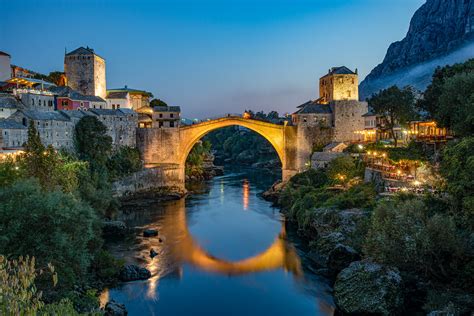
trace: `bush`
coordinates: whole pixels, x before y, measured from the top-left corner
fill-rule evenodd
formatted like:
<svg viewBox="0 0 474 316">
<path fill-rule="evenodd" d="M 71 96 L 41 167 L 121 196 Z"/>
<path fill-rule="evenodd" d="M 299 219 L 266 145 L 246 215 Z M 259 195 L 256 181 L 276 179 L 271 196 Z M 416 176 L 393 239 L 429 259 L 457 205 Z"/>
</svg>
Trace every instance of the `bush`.
<svg viewBox="0 0 474 316">
<path fill-rule="evenodd" d="M 344 157 L 339 157 L 331 161 L 326 171 L 327 177 L 334 183 L 338 183 L 347 184 L 351 180 L 356 177 L 362 177 L 363 175 L 365 166 L 360 161 L 355 161 L 352 157 L 348 156 L 342 156 Z"/>
<path fill-rule="evenodd" d="M 362 208 L 366 208 L 370 209 L 373 208 L 376 202 L 376 197 L 377 195 L 374 186 L 371 184 L 362 184 L 360 185 L 356 185 L 350 188 L 346 191 L 341 192 L 328 199 L 323 205 L 327 207 L 333 207 L 339 209 Z"/>
<path fill-rule="evenodd" d="M 138 149 L 126 146 L 124 146 L 117 149 L 107 161 L 107 166 L 109 173 L 110 179 L 117 179 L 138 171 L 142 169 L 142 163 Z"/>
<path fill-rule="evenodd" d="M 364 248 L 366 255 L 373 258 L 378 262 L 395 266 L 403 271 L 418 273 L 437 280 L 451 281 L 451 277 L 457 273 L 462 263 L 464 249 L 462 241 L 455 226 L 453 218 L 443 213 L 431 214 L 422 200 L 416 198 L 384 201 L 377 206 L 374 211 L 367 239 Z"/>
<path fill-rule="evenodd" d="M 95 257 L 92 266 L 92 271 L 101 279 L 105 280 L 109 280 L 114 278 L 119 275 L 120 270 L 124 264 L 124 261 L 117 259 L 113 256 L 106 250 L 101 250 Z"/>
<path fill-rule="evenodd" d="M 0 238 L 0 253 L 14 257 L 18 257 L 24 254 L 35 256 L 42 267 L 51 262 L 56 268 L 62 285 L 69 286 L 83 278 L 90 264 L 94 252 L 101 247 L 99 222 L 93 210 L 70 194 L 66 194 L 59 191 L 43 192 L 38 182 L 31 180 L 21 180 L 9 187 L 0 189 L 0 230 L 2 234 Z"/>
<path fill-rule="evenodd" d="M 317 188 L 324 186 L 328 183 L 328 178 L 325 172 L 321 170 L 310 169 L 294 176 L 290 180 L 290 185 L 297 187 L 300 186 L 311 186 Z"/>
</svg>

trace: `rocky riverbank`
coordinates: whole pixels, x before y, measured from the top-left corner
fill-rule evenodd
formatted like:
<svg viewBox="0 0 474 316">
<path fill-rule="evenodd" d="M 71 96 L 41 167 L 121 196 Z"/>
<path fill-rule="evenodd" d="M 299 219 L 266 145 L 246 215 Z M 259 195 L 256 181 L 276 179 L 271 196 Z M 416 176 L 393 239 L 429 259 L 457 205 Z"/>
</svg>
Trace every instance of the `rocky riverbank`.
<svg viewBox="0 0 474 316">
<path fill-rule="evenodd" d="M 456 284 L 448 279 L 435 279 L 419 272 L 419 267 L 414 262 L 426 266 L 428 258 L 422 257 L 423 250 L 407 250 L 405 244 L 401 245 L 406 238 L 416 238 L 421 233 L 431 240 L 412 240 L 412 247 L 435 247 L 429 244 L 437 242 L 431 230 L 445 231 L 442 227 L 436 228 L 420 221 L 415 215 L 404 213 L 413 203 L 416 210 L 415 214 L 423 214 L 423 207 L 431 207 L 435 197 L 425 197 L 427 202 L 413 197 L 394 197 L 389 200 L 376 196 L 374 188 L 369 185 L 361 184 L 338 191 L 333 190 L 325 177 L 325 172 L 312 170 L 294 177 L 285 186 L 280 183 L 276 184 L 261 196 L 279 206 L 287 221 L 296 226 L 298 233 L 308 244 L 307 258 L 313 263 L 309 266 L 315 273 L 325 276 L 334 283 L 334 295 L 338 315 L 424 315 L 469 315 L 474 309 L 474 296 L 462 284 L 456 288 Z M 400 256 L 406 256 L 407 251 L 421 259 L 410 258 L 410 264 L 396 259 L 398 255 L 392 248 L 400 249 Z M 396 216 L 410 216 L 409 222 L 398 223 L 396 217 L 390 217 L 391 211 Z M 388 217 L 393 223 L 386 223 L 381 217 Z M 414 225 L 413 221 L 418 221 L 420 226 Z M 384 260 L 384 256 L 390 256 L 390 260 Z M 446 270 L 446 276 L 453 272 Z M 427 233 L 422 225 L 427 225 Z M 379 238 L 387 238 L 381 242 Z M 431 251 L 439 251 L 437 247 Z M 394 245 L 392 240 L 398 240 Z M 391 227 L 394 231 L 388 232 Z M 445 240 L 441 244 L 446 245 Z"/>
</svg>

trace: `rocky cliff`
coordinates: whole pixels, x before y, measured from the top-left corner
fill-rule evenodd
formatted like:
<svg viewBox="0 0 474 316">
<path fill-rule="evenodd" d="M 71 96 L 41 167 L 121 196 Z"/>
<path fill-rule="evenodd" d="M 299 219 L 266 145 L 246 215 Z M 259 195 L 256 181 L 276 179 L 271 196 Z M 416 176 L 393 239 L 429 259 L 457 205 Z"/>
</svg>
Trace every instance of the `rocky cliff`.
<svg viewBox="0 0 474 316">
<path fill-rule="evenodd" d="M 416 12 L 413 17 L 406 37 L 402 40 L 391 44 L 382 63 L 375 67 L 360 85 L 360 96 L 364 99 L 379 90 L 395 84 L 401 86 L 412 85 L 423 91 L 429 83 L 433 72 L 436 67 L 463 61 L 474 56 L 474 0 L 428 0 Z"/>
</svg>

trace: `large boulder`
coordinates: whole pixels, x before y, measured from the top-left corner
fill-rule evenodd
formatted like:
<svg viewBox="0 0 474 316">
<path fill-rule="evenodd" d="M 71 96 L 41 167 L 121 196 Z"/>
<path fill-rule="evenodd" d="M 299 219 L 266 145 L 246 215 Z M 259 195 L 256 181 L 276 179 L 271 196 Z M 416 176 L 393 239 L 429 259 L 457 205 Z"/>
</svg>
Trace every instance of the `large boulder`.
<svg viewBox="0 0 474 316">
<path fill-rule="evenodd" d="M 333 273 L 334 275 L 341 271 L 347 267 L 353 262 L 360 260 L 360 256 L 359 253 L 349 246 L 341 244 L 339 244 L 329 253 L 328 257 L 327 264 L 329 268 Z"/>
<path fill-rule="evenodd" d="M 345 314 L 363 314 L 390 315 L 399 314 L 403 306 L 404 300 L 402 279 L 397 269 L 386 267 L 379 264 L 368 261 L 356 261 L 339 273 L 334 286 L 335 301 L 338 308 Z"/>
<path fill-rule="evenodd" d="M 151 277 L 151 273 L 148 269 L 136 266 L 137 265 L 126 265 L 121 269 L 120 274 L 120 279 L 125 282 L 139 280 L 145 280 Z"/>
<path fill-rule="evenodd" d="M 339 210 L 331 208 L 320 208 L 314 210 L 314 214 L 312 222 L 310 224 L 310 229 L 319 236 L 324 236 L 336 231 L 345 234 L 349 234 L 355 231 L 358 223 L 360 220 L 369 216 L 369 212 L 359 209 L 355 209 Z"/>
<path fill-rule="evenodd" d="M 104 311 L 106 316 L 127 316 L 128 314 L 124 304 L 122 304 L 118 303 L 113 300 L 110 300 L 105 306 Z"/>
</svg>

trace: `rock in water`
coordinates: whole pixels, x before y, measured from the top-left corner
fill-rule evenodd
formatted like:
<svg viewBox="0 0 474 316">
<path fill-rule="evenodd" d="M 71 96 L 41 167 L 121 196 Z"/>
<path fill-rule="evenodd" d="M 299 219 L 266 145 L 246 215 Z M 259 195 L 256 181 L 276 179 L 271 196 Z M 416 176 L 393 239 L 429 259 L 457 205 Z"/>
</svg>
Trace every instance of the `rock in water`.
<svg viewBox="0 0 474 316">
<path fill-rule="evenodd" d="M 125 282 L 139 280 L 145 280 L 151 277 L 151 273 L 148 269 L 139 267 L 135 265 L 126 265 L 121 269 L 120 274 L 120 279 Z"/>
<path fill-rule="evenodd" d="M 397 269 L 387 267 L 368 261 L 358 261 L 353 263 L 338 274 L 334 287 L 335 299 L 338 308 L 345 314 L 359 314 L 394 315 L 399 314 L 403 306 L 403 286 L 401 277 Z"/>
<path fill-rule="evenodd" d="M 146 237 L 153 237 L 158 235 L 158 230 L 152 229 L 147 229 L 143 232 L 143 236 Z"/>
<path fill-rule="evenodd" d="M 126 309 L 124 304 L 122 304 L 118 303 L 113 300 L 110 300 L 105 306 L 105 315 L 108 316 L 124 316 L 128 315 L 128 313 Z"/>
</svg>

